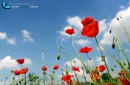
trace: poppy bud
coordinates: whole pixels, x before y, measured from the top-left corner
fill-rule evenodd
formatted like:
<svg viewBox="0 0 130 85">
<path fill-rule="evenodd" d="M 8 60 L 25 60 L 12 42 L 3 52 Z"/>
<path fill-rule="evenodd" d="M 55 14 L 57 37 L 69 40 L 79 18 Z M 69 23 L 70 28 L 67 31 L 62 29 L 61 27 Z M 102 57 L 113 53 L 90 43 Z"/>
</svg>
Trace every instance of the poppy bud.
<svg viewBox="0 0 130 85">
<path fill-rule="evenodd" d="M 124 61 L 124 66 L 126 66 L 126 63 Z"/>
<path fill-rule="evenodd" d="M 86 69 L 86 73 L 89 73 L 91 71 L 87 70 Z"/>
<path fill-rule="evenodd" d="M 112 31 L 110 29 L 109 33 L 110 31 L 110 35 Z"/>
<path fill-rule="evenodd" d="M 76 63 L 75 59 L 73 62 L 74 63 Z"/>
<path fill-rule="evenodd" d="M 43 71 L 43 74 L 46 75 L 46 71 Z"/>
<path fill-rule="evenodd" d="M 114 71 L 114 68 L 111 68 L 112 71 Z"/>
<path fill-rule="evenodd" d="M 60 60 L 60 51 L 57 56 L 57 60 Z"/>
<path fill-rule="evenodd" d="M 69 74 L 69 70 L 67 68 L 66 73 L 67 76 Z"/>
<path fill-rule="evenodd" d="M 121 73 L 118 74 L 121 76 Z"/>
<path fill-rule="evenodd" d="M 119 20 L 119 18 L 116 19 Z"/>
<path fill-rule="evenodd" d="M 101 57 L 103 58 L 106 57 L 102 55 Z"/>
<path fill-rule="evenodd" d="M 114 50 L 115 46 L 115 43 L 112 43 L 112 47 Z"/>
<path fill-rule="evenodd" d="M 15 71 L 11 70 L 11 74 L 12 73 Z"/>
<path fill-rule="evenodd" d="M 21 84 L 21 81 L 18 82 Z"/>
<path fill-rule="evenodd" d="M 112 48 L 114 49 L 115 48 L 115 44 L 114 40 L 116 39 L 113 38 Z"/>
</svg>

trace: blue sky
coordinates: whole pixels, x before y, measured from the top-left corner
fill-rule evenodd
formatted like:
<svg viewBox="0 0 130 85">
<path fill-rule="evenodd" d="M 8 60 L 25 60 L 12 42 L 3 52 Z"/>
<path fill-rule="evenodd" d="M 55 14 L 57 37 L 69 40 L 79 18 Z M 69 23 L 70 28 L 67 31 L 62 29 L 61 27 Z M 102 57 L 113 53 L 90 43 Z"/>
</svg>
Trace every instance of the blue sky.
<svg viewBox="0 0 130 85">
<path fill-rule="evenodd" d="M 120 10 L 127 9 L 128 6 L 129 8 L 129 0 L 88 0 L 59 0 L 31 0 L 24 0 L 20 1 L 12 0 L 5 0 L 6 2 L 11 3 L 34 3 L 34 4 L 39 6 L 38 8 L 32 9 L 24 7 L 22 8 L 14 9 L 16 8 L 10 9 L 4 9 L 0 7 L 0 20 L 1 18 L 0 27 L 0 32 L 5 33 L 7 34 L 8 38 L 5 40 L 0 39 L 0 60 L 4 59 L 7 56 L 11 56 L 13 60 L 22 57 L 31 59 L 32 63 L 32 64 L 29 69 L 33 72 L 41 73 L 42 62 L 41 59 L 41 52 L 42 48 L 44 48 L 45 60 L 45 64 L 50 64 L 48 65 L 52 66 L 57 63 L 61 65 L 64 65 L 67 60 L 63 54 L 62 58 L 64 60 L 58 61 L 56 59 L 58 51 L 57 40 L 60 35 L 58 31 L 62 31 L 64 27 L 70 25 L 67 21 L 68 17 L 72 18 L 73 17 L 77 16 L 81 18 L 82 19 L 87 16 L 91 16 L 95 18 L 96 20 L 100 21 L 104 19 L 106 20 L 106 23 L 111 21 L 116 15 Z M 24 30 L 25 30 L 29 33 L 30 33 L 29 37 L 35 41 L 31 41 L 29 40 L 25 41 L 22 32 Z M 0 73 L 4 74 L 9 75 L 10 69 L 9 70 L 5 68 L 5 69 L 0 70 Z M 94 51 L 91 55 L 96 57 L 99 55 L 98 51 L 95 48 Z M 8 43 L 8 39 L 14 39 L 16 44 L 12 44 L 14 45 Z M 95 41 L 91 39 L 87 39 L 92 41 L 90 42 L 94 44 L 90 44 L 90 46 L 92 46 L 96 48 Z M 100 40 L 101 38 L 102 40 L 103 33 L 98 36 Z M 75 54 L 71 52 L 71 56 L 75 56 Z M 78 48 L 81 47 L 80 45 Z M 87 58 L 82 58 L 85 59 Z"/>
</svg>

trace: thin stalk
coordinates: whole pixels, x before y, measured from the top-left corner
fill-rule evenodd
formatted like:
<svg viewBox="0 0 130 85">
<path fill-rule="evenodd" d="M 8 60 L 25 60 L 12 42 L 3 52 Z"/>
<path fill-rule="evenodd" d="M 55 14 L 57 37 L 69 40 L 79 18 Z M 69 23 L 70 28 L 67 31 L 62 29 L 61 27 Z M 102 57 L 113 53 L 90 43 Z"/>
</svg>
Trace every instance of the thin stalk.
<svg viewBox="0 0 130 85">
<path fill-rule="evenodd" d="M 72 43 L 74 50 L 78 57 L 78 60 L 79 58 L 81 62 L 87 71 L 89 71 L 89 70 L 86 66 L 82 60 L 82 58 L 79 54 L 76 48 L 72 37 Z"/>
<path fill-rule="evenodd" d="M 44 50 L 42 48 L 42 62 L 44 66 Z"/>
<path fill-rule="evenodd" d="M 107 51 L 108 54 L 112 57 L 114 61 L 118 63 L 121 67 L 122 68 L 126 71 L 128 71 L 126 69 L 119 60 L 114 57 L 107 49 L 102 46 L 103 47 L 105 51 Z"/>
<path fill-rule="evenodd" d="M 52 74 L 51 77 L 54 78 L 54 74 L 49 65 L 47 65 Z"/>
<path fill-rule="evenodd" d="M 87 85 L 86 77 L 84 71 L 84 69 L 82 67 L 84 79 Z"/>
<path fill-rule="evenodd" d="M 26 72 L 25 74 L 25 85 L 26 85 Z"/>
<path fill-rule="evenodd" d="M 73 66 L 71 62 L 70 57 L 66 51 L 64 47 L 61 47 L 66 55 L 69 61 L 70 61 L 71 67 L 73 67 Z M 79 80 L 74 70 L 74 73 L 78 82 L 79 82 Z"/>
<path fill-rule="evenodd" d="M 99 45 L 99 43 L 96 37 L 95 38 L 96 42 L 98 46 L 102 56 L 104 59 L 103 60 L 106 66 L 108 74 L 109 73 L 110 74 L 106 61 L 106 59 L 105 59 L 102 51 Z"/>
<path fill-rule="evenodd" d="M 130 69 L 130 63 L 127 56 L 121 43 L 119 39 L 119 37 L 117 41 L 118 41 L 118 44 L 125 57 L 128 63 L 129 68 L 127 69 Z"/>
<path fill-rule="evenodd" d="M 6 85 L 6 82 L 8 78 L 6 76 L 6 79 L 4 83 L 4 85 Z"/>
</svg>

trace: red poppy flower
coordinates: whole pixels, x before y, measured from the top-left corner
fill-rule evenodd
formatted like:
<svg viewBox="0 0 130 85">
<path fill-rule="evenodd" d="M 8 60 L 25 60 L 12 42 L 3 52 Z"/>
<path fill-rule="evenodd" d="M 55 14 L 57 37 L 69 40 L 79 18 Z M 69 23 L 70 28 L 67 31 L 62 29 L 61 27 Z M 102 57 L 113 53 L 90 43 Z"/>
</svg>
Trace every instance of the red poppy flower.
<svg viewBox="0 0 130 85">
<path fill-rule="evenodd" d="M 64 81 L 67 83 L 72 83 L 71 77 L 72 79 L 73 75 L 65 75 L 67 76 L 63 76 L 62 79 Z"/>
<path fill-rule="evenodd" d="M 98 72 L 94 71 L 96 72 L 91 72 L 90 74 L 90 78 L 93 80 L 99 80 L 100 79 L 100 75 L 99 72 Z"/>
<path fill-rule="evenodd" d="M 87 53 L 92 51 L 92 48 L 86 46 L 86 47 L 80 49 L 80 52 L 83 53 Z"/>
<path fill-rule="evenodd" d="M 103 65 L 99 65 L 101 66 L 98 66 L 95 68 L 101 72 L 103 72 L 105 70 L 105 66 Z"/>
<path fill-rule="evenodd" d="M 121 80 L 122 84 L 125 85 L 130 85 L 130 83 L 128 79 L 125 78 Z"/>
<path fill-rule="evenodd" d="M 56 70 L 60 67 L 59 66 L 57 63 L 56 65 L 54 65 L 53 69 Z"/>
<path fill-rule="evenodd" d="M 87 25 L 95 20 L 91 17 L 86 17 L 85 19 L 81 20 L 81 22 L 83 26 Z"/>
<path fill-rule="evenodd" d="M 28 68 L 23 68 L 19 71 L 20 73 L 21 74 L 26 74 L 28 72 Z"/>
<path fill-rule="evenodd" d="M 15 70 L 12 72 L 16 75 L 20 75 L 20 71 L 19 70 Z"/>
<path fill-rule="evenodd" d="M 72 70 L 75 71 L 80 72 L 79 68 L 77 67 L 72 67 Z"/>
<path fill-rule="evenodd" d="M 15 60 L 20 64 L 23 64 L 24 63 L 24 59 L 23 58 Z"/>
<path fill-rule="evenodd" d="M 70 29 L 66 29 L 65 32 L 70 35 L 75 34 L 75 30 L 72 28 Z"/>
<path fill-rule="evenodd" d="M 42 69 L 44 71 L 48 70 L 47 69 L 47 66 L 43 66 Z"/>
<path fill-rule="evenodd" d="M 93 18 L 87 17 L 85 19 L 81 21 L 83 25 L 83 29 L 81 33 L 83 36 L 91 37 L 91 38 L 96 36 L 98 34 L 99 30 L 98 21 L 95 21 Z"/>
<path fill-rule="evenodd" d="M 118 77 L 118 80 L 120 80 L 122 84 L 123 85 L 130 85 L 129 79 L 127 79 L 124 77 Z"/>
<path fill-rule="evenodd" d="M 125 76 L 126 75 L 126 71 L 122 71 L 120 72 L 121 76 Z"/>
</svg>

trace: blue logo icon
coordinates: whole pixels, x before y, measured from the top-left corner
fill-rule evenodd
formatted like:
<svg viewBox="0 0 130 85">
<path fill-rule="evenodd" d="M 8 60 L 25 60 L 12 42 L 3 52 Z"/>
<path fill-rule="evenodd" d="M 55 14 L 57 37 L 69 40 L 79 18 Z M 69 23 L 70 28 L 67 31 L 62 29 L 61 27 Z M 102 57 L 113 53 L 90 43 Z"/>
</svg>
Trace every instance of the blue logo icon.
<svg viewBox="0 0 130 85">
<path fill-rule="evenodd" d="M 2 1 L 2 7 L 5 9 L 11 9 L 11 6 L 4 1 Z"/>
</svg>

